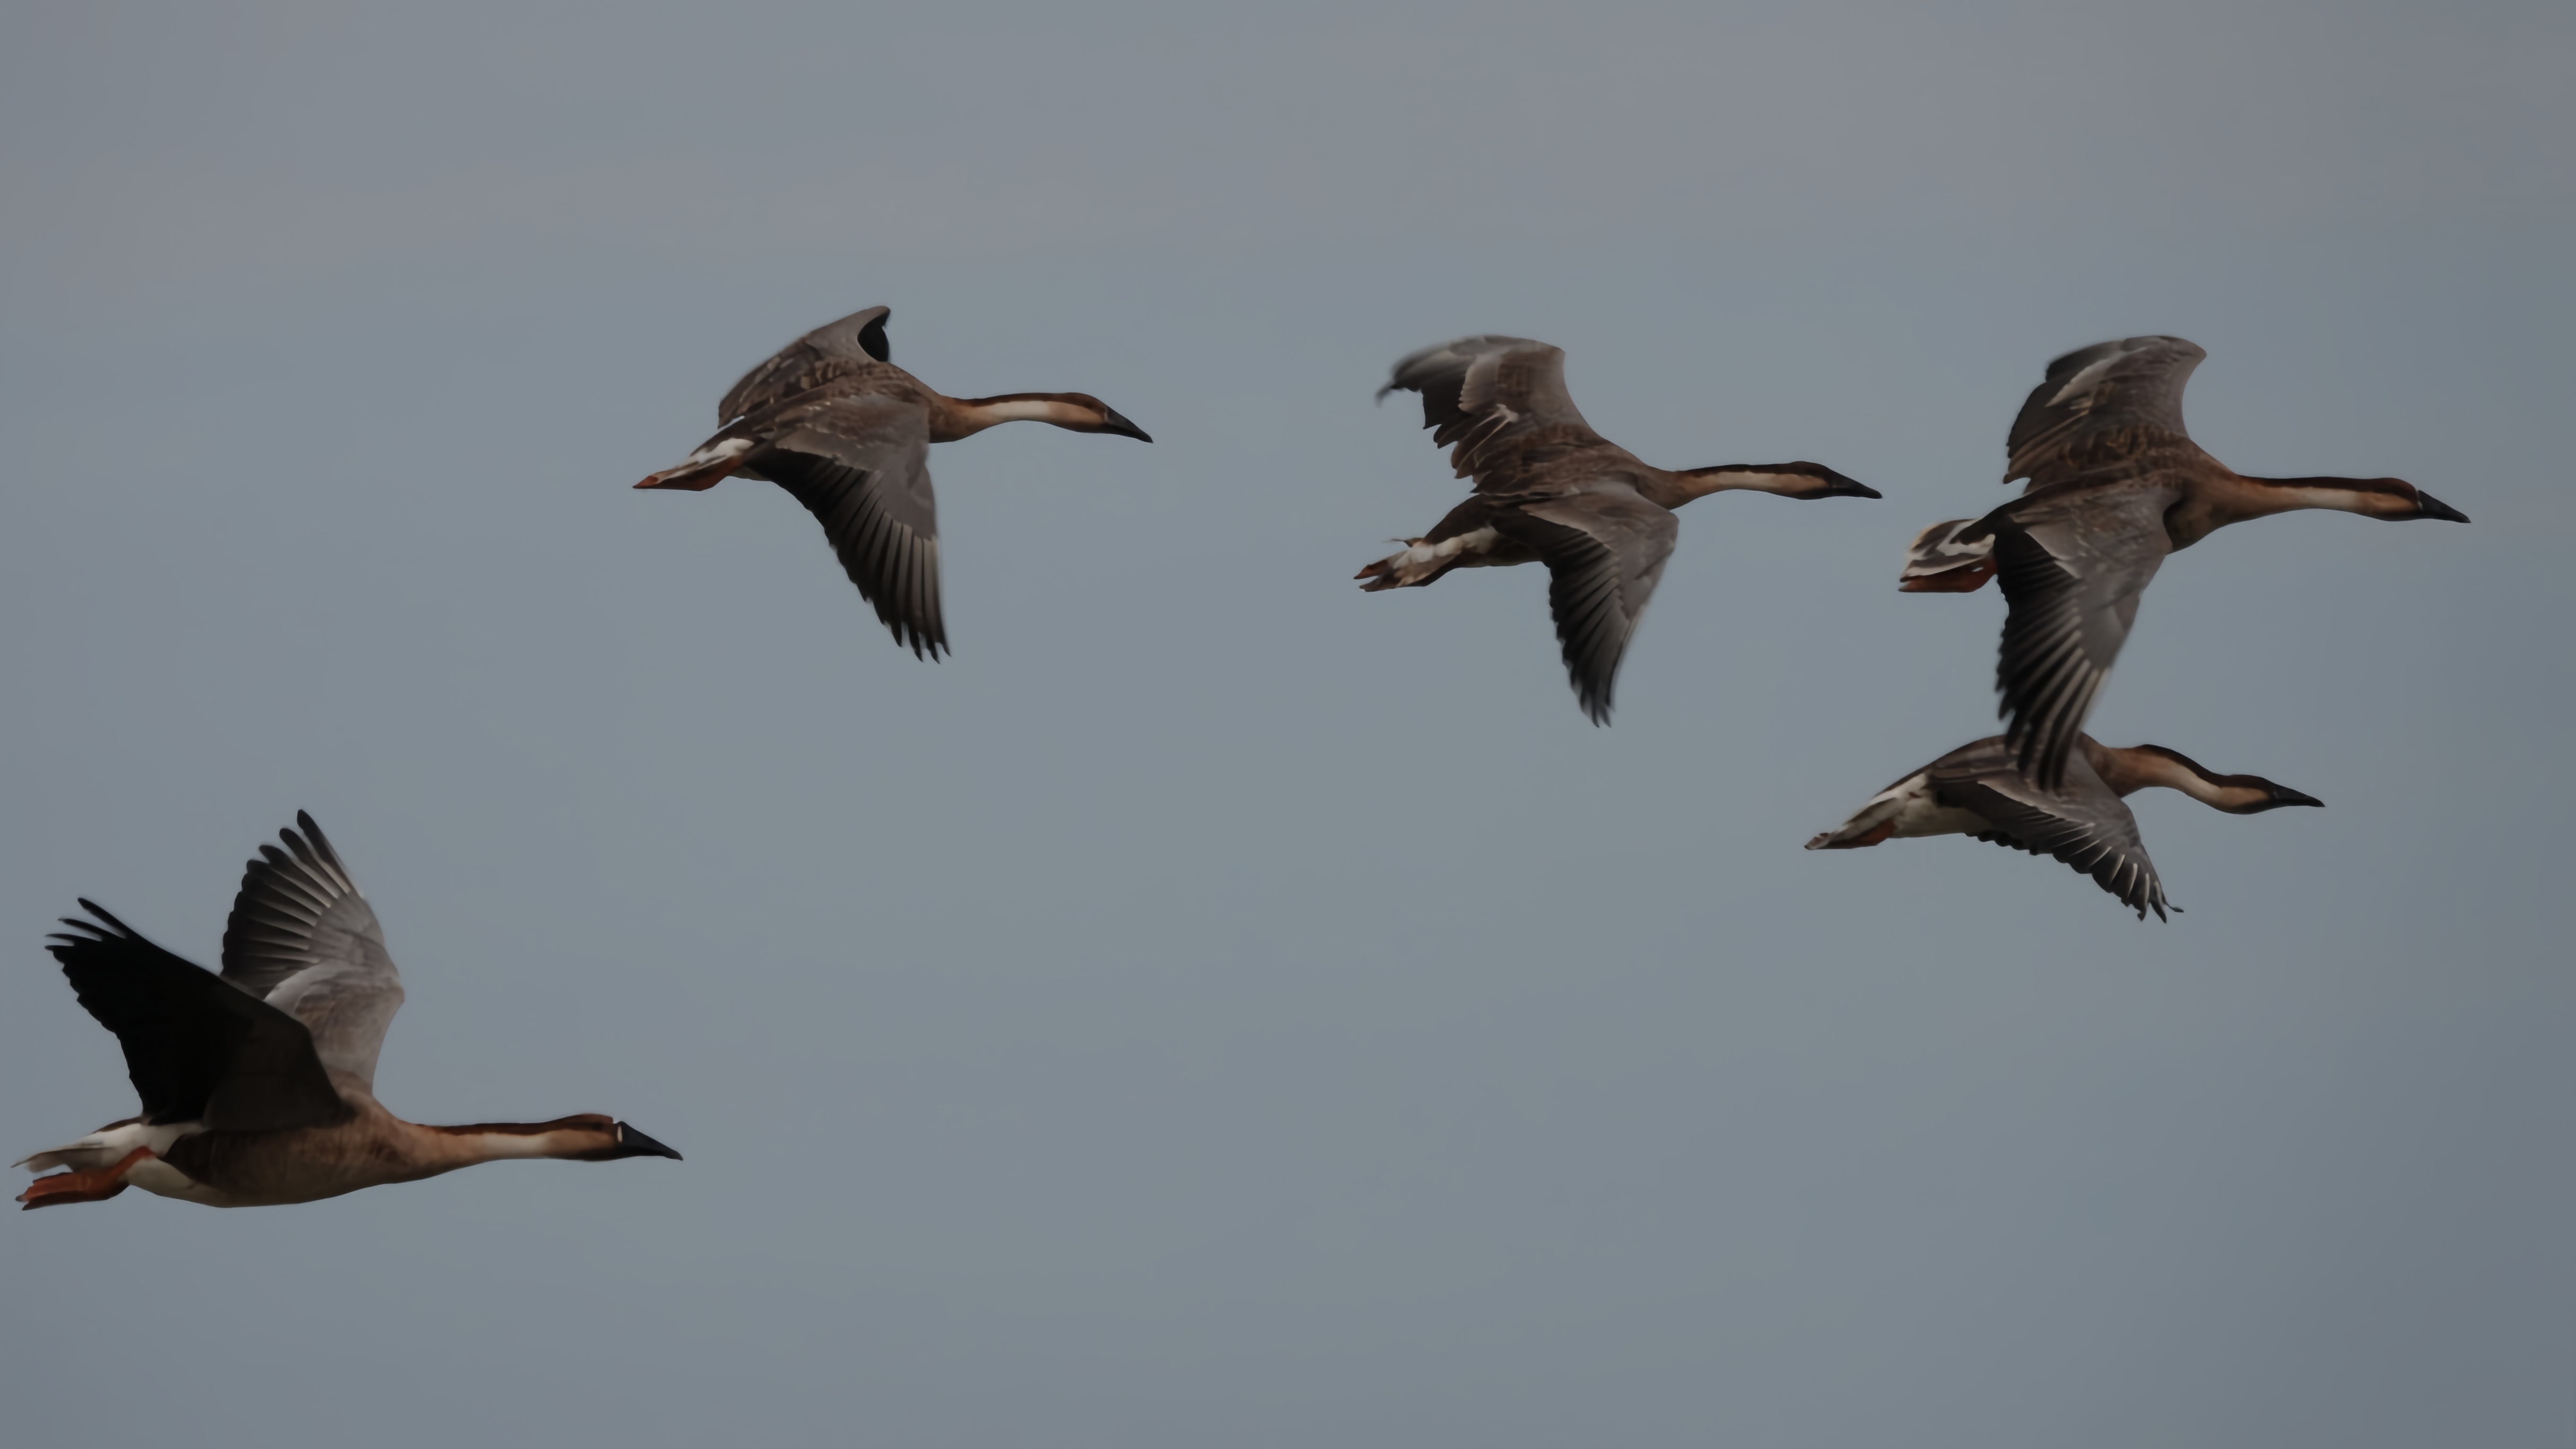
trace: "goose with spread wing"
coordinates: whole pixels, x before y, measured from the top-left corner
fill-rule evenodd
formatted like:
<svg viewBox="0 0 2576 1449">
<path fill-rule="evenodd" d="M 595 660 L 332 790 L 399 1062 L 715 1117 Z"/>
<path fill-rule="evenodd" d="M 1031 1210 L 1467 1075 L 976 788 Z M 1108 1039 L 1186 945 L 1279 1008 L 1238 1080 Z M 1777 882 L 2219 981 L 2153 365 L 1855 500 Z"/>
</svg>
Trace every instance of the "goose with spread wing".
<svg viewBox="0 0 2576 1449">
<path fill-rule="evenodd" d="M 1967 592 L 1998 576 L 2009 605 L 1996 682 L 2015 759 L 2040 787 L 2055 790 L 2066 777 L 2073 743 L 2135 620 L 2141 594 L 2167 556 L 2232 523 L 2301 509 L 2331 509 L 2378 519 L 2469 521 L 2465 515 L 2398 478 L 2256 478 L 2236 473 L 2197 446 L 2186 433 L 2181 408 L 2182 389 L 2205 350 L 2177 336 L 2140 336 L 2099 344 L 2057 358 L 2024 405 L 2009 434 L 2006 483 L 2027 478 L 2025 494 L 1978 519 L 1948 521 L 1924 530 L 1913 543 L 1899 586 L 1908 592 Z"/>
<path fill-rule="evenodd" d="M 719 403 L 720 430 L 674 467 L 649 475 L 636 488 L 704 491 L 730 476 L 775 482 L 816 516 L 848 576 L 900 644 L 933 661 L 947 650 L 939 577 L 939 542 L 927 454 L 929 444 L 959 440 L 1007 421 L 1041 421 L 1076 432 L 1112 434 L 1152 442 L 1144 431 L 1096 398 L 1083 393 L 1015 393 L 968 399 L 947 397 L 891 363 L 886 328 L 891 309 L 879 305 L 853 314 L 805 335 L 747 373 Z"/>
<path fill-rule="evenodd" d="M 1653 467 L 1595 432 L 1578 411 L 1564 383 L 1562 349 L 1527 338 L 1476 335 L 1424 349 L 1400 360 L 1378 398 L 1400 389 L 1418 393 L 1436 445 L 1451 446 L 1455 475 L 1473 480 L 1474 494 L 1401 552 L 1369 565 L 1356 575 L 1367 591 L 1427 586 L 1457 568 L 1544 562 L 1550 573 L 1550 603 L 1562 652 L 1579 704 L 1595 724 L 1606 723 L 1623 655 L 1679 536 L 1676 508 L 1711 493 L 1742 490 L 1802 499 L 1881 496 L 1876 490 L 1813 462 L 1719 465 L 1675 472 Z"/>
<path fill-rule="evenodd" d="M 544 1121 L 428 1126 L 394 1117 L 373 1095 L 380 1044 L 405 992 L 375 915 L 321 830 L 299 811 L 298 825 L 248 865 L 223 938 L 220 975 L 155 946 L 105 910 L 83 899 L 89 919 L 67 918 L 49 946 L 84 1007 L 119 1038 L 142 1111 L 69 1145 L 40 1152 L 18 1164 L 41 1174 L 17 1200 L 29 1208 L 111 1199 L 129 1187 L 220 1208 L 301 1203 L 495 1160 L 529 1158 L 599 1161 L 680 1154 L 613 1117 L 588 1113 Z"/>
<path fill-rule="evenodd" d="M 2286 806 L 2322 806 L 2322 801 L 2258 776 L 2214 774 L 2182 754 L 2159 746 L 2107 747 L 2082 734 L 2059 791 L 2039 790 L 2023 772 L 2005 736 L 1983 738 L 1944 755 L 1882 791 L 1844 823 L 1809 840 L 1807 850 L 1875 847 L 1888 839 L 1960 834 L 2058 859 L 2091 878 L 2143 918 L 2150 908 L 2163 920 L 2170 905 L 2124 797 L 2147 787 L 2171 788 L 2229 814 L 2248 815 Z"/>
</svg>

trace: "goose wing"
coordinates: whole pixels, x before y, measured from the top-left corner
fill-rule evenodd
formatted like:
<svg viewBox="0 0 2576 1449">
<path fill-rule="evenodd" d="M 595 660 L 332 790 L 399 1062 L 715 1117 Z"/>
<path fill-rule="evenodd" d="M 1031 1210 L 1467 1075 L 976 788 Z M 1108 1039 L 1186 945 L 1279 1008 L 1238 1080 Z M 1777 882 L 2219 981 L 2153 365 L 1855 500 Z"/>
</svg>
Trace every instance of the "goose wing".
<svg viewBox="0 0 2576 1449">
<path fill-rule="evenodd" d="M 1415 391 L 1422 398 L 1426 428 L 1436 429 L 1434 444 L 1453 447 L 1452 463 L 1459 478 L 1487 471 L 1499 457 L 1543 431 L 1563 442 L 1599 440 L 1575 406 L 1563 380 L 1564 351 L 1549 344 L 1517 337 L 1475 335 L 1424 349 L 1399 360 L 1378 398 L 1397 390 Z"/>
<path fill-rule="evenodd" d="M 900 643 L 934 660 L 947 649 L 941 603 L 935 502 L 928 467 L 928 417 L 917 401 L 880 394 L 863 393 L 826 399 L 783 420 L 776 436 L 748 459 L 752 467 L 796 497 L 820 521 L 847 574 Z"/>
<path fill-rule="evenodd" d="M 2057 789 L 2065 780 L 2069 756 L 2091 705 L 2128 635 L 2142 594 L 2171 548 L 2162 517 L 2179 495 L 2169 487 L 2132 481 L 2108 487 L 2084 487 L 2079 479 L 1989 514 L 1998 579 L 2010 607 L 2002 638 L 1996 686 L 2003 696 L 1999 712 L 2013 720 L 2006 735 L 2024 771 L 2044 789 Z"/>
<path fill-rule="evenodd" d="M 869 361 L 890 362 L 890 350 L 885 329 L 891 308 L 878 305 L 846 316 L 803 336 L 746 373 L 725 396 L 719 406 L 719 427 L 812 389 Z"/>
<path fill-rule="evenodd" d="M 96 919 L 63 918 L 67 930 L 48 937 L 48 946 L 85 1009 L 119 1038 L 146 1122 L 199 1122 L 215 1130 L 269 1130 L 329 1123 L 347 1118 L 351 1110 L 334 1089 L 317 1054 L 313 1035 L 300 1020 L 144 939 L 105 910 L 85 899 L 79 904 Z"/>
<path fill-rule="evenodd" d="M 261 845 L 259 858 L 248 862 L 222 941 L 223 979 L 295 1018 L 307 1028 L 322 1065 L 370 1093 L 383 1038 L 405 995 L 377 917 L 310 814 L 297 813 L 298 829 L 280 830 L 282 845 Z"/>
<path fill-rule="evenodd" d="M 1625 651 L 1677 541 L 1677 516 L 1623 486 L 1522 501 L 1492 509 L 1491 524 L 1499 534 L 1534 551 L 1550 570 L 1550 603 L 1565 663 L 1584 712 L 1596 724 L 1606 723 L 1611 710 L 1613 685 Z"/>
<path fill-rule="evenodd" d="M 1989 753 L 1929 767 L 1929 782 L 1945 802 L 1976 812 L 1996 828 L 1985 838 L 2055 858 L 2086 874 L 2142 918 L 2150 908 L 2163 920 L 2170 904 L 2141 840 L 2133 813 L 2099 778 L 2080 754 L 2070 761 L 2065 789 L 2053 792 L 2040 789 L 2007 761 Z"/>
<path fill-rule="evenodd" d="M 2154 442 L 2187 438 L 2180 404 L 2189 376 L 2206 355 L 2201 347 L 2175 336 L 2143 336 L 2102 343 L 2054 359 L 2044 381 L 2030 394 L 2008 434 L 2006 483 L 2028 477 L 2030 492 L 2121 457 L 2133 456 Z"/>
</svg>

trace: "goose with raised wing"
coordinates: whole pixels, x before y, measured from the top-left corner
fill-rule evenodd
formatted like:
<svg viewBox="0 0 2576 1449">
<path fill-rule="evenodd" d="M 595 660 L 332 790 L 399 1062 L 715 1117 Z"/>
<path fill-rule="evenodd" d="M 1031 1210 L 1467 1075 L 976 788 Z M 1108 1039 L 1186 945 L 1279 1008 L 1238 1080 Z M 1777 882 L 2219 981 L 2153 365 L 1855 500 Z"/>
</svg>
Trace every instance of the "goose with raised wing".
<svg viewBox="0 0 2576 1449">
<path fill-rule="evenodd" d="M 1436 445 L 1449 446 L 1456 477 L 1473 479 L 1474 494 L 1400 552 L 1367 566 L 1356 575 L 1368 591 L 1431 585 L 1454 569 L 1544 562 L 1550 573 L 1550 602 L 1564 661 L 1581 708 L 1595 724 L 1607 723 L 1620 662 L 1678 538 L 1678 507 L 1721 491 L 1753 491 L 1800 499 L 1882 496 L 1875 490 L 1817 463 L 1737 464 L 1672 471 L 1654 467 L 1593 431 L 1564 385 L 1562 349 L 1526 338 L 1476 335 L 1424 349 L 1400 360 L 1378 398 L 1399 390 L 1418 392 Z"/>
<path fill-rule="evenodd" d="M 2083 734 L 2059 791 L 2040 790 L 2024 774 L 2005 736 L 1977 740 L 1935 760 L 1882 791 L 1844 823 L 1809 840 L 1807 850 L 1873 847 L 1889 839 L 1961 834 L 2055 858 L 2092 879 L 2143 918 L 2151 907 L 2162 920 L 2171 907 L 2124 797 L 2149 786 L 2173 789 L 2226 813 L 2248 815 L 2286 806 L 2322 806 L 2322 801 L 2258 776 L 2214 774 L 2182 754 L 2160 746 L 2108 747 Z"/>
<path fill-rule="evenodd" d="M 775 482 L 814 514 L 853 584 L 900 643 L 933 660 L 948 650 L 942 607 L 936 510 L 927 463 L 928 445 L 958 440 L 1009 421 L 1038 421 L 1076 432 L 1111 434 L 1151 442 L 1146 432 L 1096 398 L 1083 393 L 1014 393 L 966 399 L 947 397 L 891 363 L 886 328 L 891 309 L 879 305 L 853 314 L 803 336 L 743 376 L 718 405 L 720 430 L 674 467 L 649 475 L 636 488 L 704 491 L 730 476 Z"/>
<path fill-rule="evenodd" d="M 38 1153 L 18 1164 L 41 1174 L 17 1199 L 27 1208 L 107 1200 L 136 1185 L 163 1196 L 219 1207 L 301 1203 L 497 1160 L 527 1158 L 597 1161 L 680 1154 L 611 1116 L 588 1113 L 543 1121 L 430 1126 L 395 1118 L 373 1095 L 379 1047 L 405 992 L 375 915 L 321 830 L 301 812 L 297 824 L 248 865 L 224 935 L 220 975 L 167 952 L 85 899 L 89 919 L 68 918 L 48 945 L 84 1007 L 119 1038 L 142 1110 L 69 1145 Z"/>
<path fill-rule="evenodd" d="M 2142 336 L 2098 344 L 2057 358 L 2024 405 L 2009 434 L 2006 482 L 2029 479 L 2024 495 L 1976 520 L 1950 520 L 1923 531 L 1912 544 L 1899 586 L 1907 592 L 1968 592 L 1999 576 L 2008 604 L 1996 683 L 2016 759 L 2038 785 L 2055 790 L 2066 776 L 2072 745 L 2135 620 L 2140 597 L 2166 556 L 2230 524 L 2289 511 L 2326 508 L 2384 520 L 2436 519 L 2466 523 L 2465 515 L 2398 478 L 2259 478 L 2238 474 L 2198 447 L 2184 431 L 2182 389 L 2205 350 L 2177 336 Z"/>
</svg>

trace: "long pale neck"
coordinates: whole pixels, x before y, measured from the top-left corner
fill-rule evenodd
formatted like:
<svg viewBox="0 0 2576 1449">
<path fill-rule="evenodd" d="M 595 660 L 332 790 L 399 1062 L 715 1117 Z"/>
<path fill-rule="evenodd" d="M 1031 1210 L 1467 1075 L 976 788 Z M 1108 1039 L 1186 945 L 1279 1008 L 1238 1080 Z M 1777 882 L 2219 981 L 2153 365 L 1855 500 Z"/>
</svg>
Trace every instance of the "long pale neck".
<svg viewBox="0 0 2576 1449">
<path fill-rule="evenodd" d="M 486 1123 L 450 1126 L 412 1125 L 415 1148 L 440 1171 L 487 1162 L 517 1159 L 579 1159 L 615 1145 L 613 1123 L 591 1114 L 538 1123 Z"/>
<path fill-rule="evenodd" d="M 2087 753 L 2096 771 L 2116 794 L 2125 796 L 2145 787 L 2170 788 L 2217 809 L 2234 811 L 2268 799 L 2268 792 L 2258 787 L 2230 783 L 2211 775 L 2187 757 L 2158 746 L 2121 747 L 2097 746 Z"/>
<path fill-rule="evenodd" d="M 1103 420 L 1096 409 L 1058 394 L 1029 393 L 974 399 L 946 399 L 936 418 L 935 440 L 946 441 L 962 438 L 1008 421 L 1039 421 L 1070 428 L 1096 429 Z"/>
<path fill-rule="evenodd" d="M 2210 487 L 2218 496 L 2212 500 L 2231 521 L 2301 510 L 2322 509 L 2379 517 L 2411 516 L 2418 510 L 2413 487 L 2393 478 L 2364 479 L 2343 477 L 2257 478 L 2231 473 Z"/>
</svg>

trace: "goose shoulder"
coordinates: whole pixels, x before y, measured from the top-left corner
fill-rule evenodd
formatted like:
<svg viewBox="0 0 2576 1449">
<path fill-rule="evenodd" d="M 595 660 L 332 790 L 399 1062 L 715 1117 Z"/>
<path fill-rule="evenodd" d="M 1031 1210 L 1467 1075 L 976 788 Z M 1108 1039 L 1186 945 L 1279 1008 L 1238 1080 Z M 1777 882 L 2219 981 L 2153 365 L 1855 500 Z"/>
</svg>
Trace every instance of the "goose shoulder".
<svg viewBox="0 0 2576 1449">
<path fill-rule="evenodd" d="M 846 379 L 876 376 L 875 369 L 892 363 L 885 325 L 891 316 L 889 307 L 874 305 L 806 333 L 744 374 L 719 402 L 718 425 L 723 426 L 828 383 Z"/>
<path fill-rule="evenodd" d="M 2008 433 L 2005 483 L 2028 478 L 2031 492 L 2122 458 L 2179 447 L 2193 452 L 2184 423 L 2181 404 L 2185 385 L 2207 353 L 2194 343 L 2172 336 L 2139 336 L 2100 343 L 2058 357 L 2049 364 L 2044 380 L 2031 391 Z"/>
</svg>

